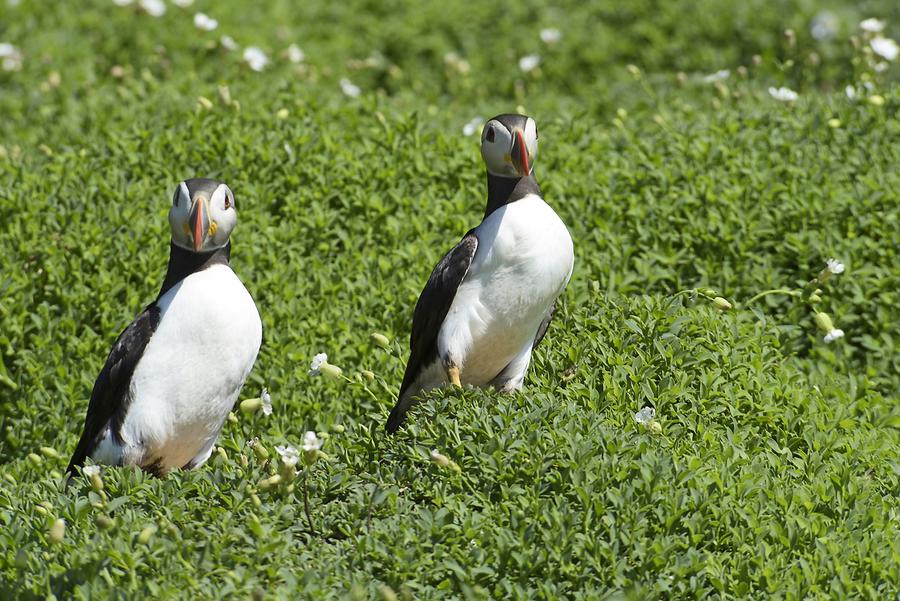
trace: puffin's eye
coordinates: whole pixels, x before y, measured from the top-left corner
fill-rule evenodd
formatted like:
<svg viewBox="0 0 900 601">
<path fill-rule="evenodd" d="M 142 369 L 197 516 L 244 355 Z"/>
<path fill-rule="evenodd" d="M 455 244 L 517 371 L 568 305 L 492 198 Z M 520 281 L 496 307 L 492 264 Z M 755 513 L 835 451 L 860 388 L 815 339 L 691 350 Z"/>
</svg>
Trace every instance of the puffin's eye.
<svg viewBox="0 0 900 601">
<path fill-rule="evenodd" d="M 224 204 L 224 207 L 226 210 L 230 208 L 231 206 L 231 202 L 229 197 L 226 193 Z"/>
<path fill-rule="evenodd" d="M 535 126 L 535 139 L 536 141 L 539 137 L 539 134 L 537 126 Z"/>
<path fill-rule="evenodd" d="M 485 140 L 491 143 L 495 142 L 495 133 L 494 128 L 493 126 L 489 126 L 486 132 L 485 136 Z"/>
</svg>

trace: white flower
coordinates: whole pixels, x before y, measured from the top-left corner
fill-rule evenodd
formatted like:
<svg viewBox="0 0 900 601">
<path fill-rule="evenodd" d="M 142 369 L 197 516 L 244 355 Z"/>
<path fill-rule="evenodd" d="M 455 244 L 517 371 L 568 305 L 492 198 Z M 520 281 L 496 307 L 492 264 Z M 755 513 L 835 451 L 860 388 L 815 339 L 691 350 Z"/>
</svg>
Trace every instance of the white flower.
<svg viewBox="0 0 900 601">
<path fill-rule="evenodd" d="M 893 39 L 881 37 L 876 37 L 870 41 L 870 46 L 874 52 L 883 58 L 889 61 L 893 61 L 900 53 L 900 47 Z"/>
<path fill-rule="evenodd" d="M 839 274 L 844 272 L 845 268 L 844 264 L 843 264 L 835 259 L 829 258 L 826 263 L 826 269 L 832 274 Z"/>
<path fill-rule="evenodd" d="M 318 438 L 315 432 L 311 431 L 307 431 L 304 436 L 302 444 L 302 450 L 306 453 L 311 453 L 319 450 L 323 444 L 323 440 Z"/>
<path fill-rule="evenodd" d="M 267 416 L 271 415 L 273 411 L 272 406 L 272 400 L 267 388 L 263 388 L 262 392 L 260 396 L 262 403 L 262 408 L 263 414 Z"/>
<path fill-rule="evenodd" d="M 194 2 L 194 0 L 171 0 L 173 4 L 174 4 L 179 7 L 184 8 L 191 6 Z"/>
<path fill-rule="evenodd" d="M 287 50 L 287 56 L 289 61 L 293 63 L 300 63 L 304 61 L 305 55 L 303 51 L 295 44 L 291 44 Z"/>
<path fill-rule="evenodd" d="M 342 92 L 349 97 L 354 98 L 360 96 L 361 92 L 361 88 L 353 83 L 347 78 L 343 78 L 339 82 Z"/>
<path fill-rule="evenodd" d="M 21 69 L 23 60 L 22 55 L 18 48 L 9 43 L 0 43 L 0 62 L 4 71 L 16 71 Z"/>
<path fill-rule="evenodd" d="M 828 332 L 824 337 L 824 342 L 829 343 L 840 338 L 844 337 L 844 334 L 843 330 L 835 328 Z"/>
<path fill-rule="evenodd" d="M 777 88 L 769 87 L 768 90 L 769 94 L 774 98 L 782 102 L 794 102 L 800 97 L 796 92 L 786 87 Z"/>
<path fill-rule="evenodd" d="M 854 86 L 850 85 L 847 85 L 845 89 L 845 93 L 848 99 L 855 99 L 857 95 L 857 92 Z"/>
<path fill-rule="evenodd" d="M 473 135 L 477 132 L 479 127 L 483 123 L 483 119 L 479 116 L 474 118 L 465 124 L 462 129 L 463 135 L 468 137 Z"/>
<path fill-rule="evenodd" d="M 710 83 L 727 79 L 730 75 L 730 71 L 726 69 L 720 70 L 715 73 L 708 75 L 703 78 L 704 81 Z"/>
<path fill-rule="evenodd" d="M 282 463 L 290 467 L 294 466 L 298 463 L 300 455 L 298 449 L 290 445 L 285 446 L 276 446 L 275 450 L 278 454 Z"/>
<path fill-rule="evenodd" d="M 218 26 L 218 21 L 203 13 L 198 13 L 194 15 L 194 25 L 199 29 L 206 31 L 214 31 Z"/>
<path fill-rule="evenodd" d="M 640 424 L 645 425 L 651 422 L 655 417 L 655 409 L 652 407 L 645 407 L 640 410 L 634 414 L 634 420 Z"/>
<path fill-rule="evenodd" d="M 220 38 L 220 45 L 224 48 L 229 51 L 233 51 L 238 49 L 238 45 L 232 37 L 228 35 L 225 35 Z"/>
<path fill-rule="evenodd" d="M 96 476 L 100 474 L 100 467 L 97 465 L 89 465 L 82 468 L 84 475 L 91 477 Z"/>
<path fill-rule="evenodd" d="M 873 33 L 878 33 L 884 30 L 885 22 L 876 18 L 869 18 L 862 21 L 859 25 L 860 29 L 866 32 Z"/>
<path fill-rule="evenodd" d="M 243 53 L 243 59 L 253 71 L 261 72 L 268 65 L 269 60 L 265 53 L 260 48 L 253 46 L 246 48 Z"/>
<path fill-rule="evenodd" d="M 518 62 L 519 69 L 523 72 L 529 72 L 537 68 L 541 61 L 540 56 L 532 54 L 534 55 L 527 55 L 520 58 Z"/>
<path fill-rule="evenodd" d="M 810 32 L 813 38 L 817 40 L 827 40 L 832 38 L 836 35 L 838 27 L 838 19 L 832 12 L 824 11 L 817 14 L 813 19 L 810 26 Z"/>
<path fill-rule="evenodd" d="M 464 75 L 470 71 L 471 67 L 470 63 L 455 52 L 449 52 L 444 55 L 444 62 L 449 67 Z"/>
<path fill-rule="evenodd" d="M 140 0 L 140 5 L 143 10 L 147 12 L 150 16 L 159 17 L 165 14 L 166 10 L 165 3 L 161 0 Z"/>
<path fill-rule="evenodd" d="M 546 28 L 540 30 L 540 37 L 543 42 L 547 44 L 554 44 L 560 41 L 562 35 L 559 29 L 553 28 Z"/>
<path fill-rule="evenodd" d="M 321 373 L 321 367 L 327 363 L 327 353 L 320 353 L 315 355 L 311 363 L 310 369 L 307 375 L 314 376 L 319 376 Z"/>
</svg>

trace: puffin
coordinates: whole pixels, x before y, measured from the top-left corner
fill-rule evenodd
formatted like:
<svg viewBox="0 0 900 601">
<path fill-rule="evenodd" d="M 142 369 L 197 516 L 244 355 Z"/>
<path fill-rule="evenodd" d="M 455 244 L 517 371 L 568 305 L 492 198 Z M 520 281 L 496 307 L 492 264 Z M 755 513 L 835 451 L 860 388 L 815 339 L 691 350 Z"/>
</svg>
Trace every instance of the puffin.
<svg viewBox="0 0 900 601">
<path fill-rule="evenodd" d="M 487 203 L 481 223 L 469 231 L 439 262 L 433 270 L 415 306 L 410 341 L 410 354 L 396 403 L 386 423 L 386 430 L 392 434 L 402 425 L 411 406 L 429 389 L 449 384 L 456 386 L 492 387 L 504 393 L 521 390 L 533 351 L 545 336 L 557 303 L 571 276 L 574 264 L 573 241 L 565 224 L 544 200 L 533 172 L 538 142 L 538 128 L 533 118 L 524 115 L 503 114 L 488 120 L 481 133 L 481 154 L 487 170 Z"/>
<path fill-rule="evenodd" d="M 212 179 L 196 178 L 182 181 L 176 188 L 168 216 L 171 229 L 171 243 L 167 271 L 157 297 L 121 332 L 93 386 L 82 434 L 68 466 L 70 478 L 89 456 L 94 462 L 110 465 L 135 465 L 158 477 L 174 468 L 193 469 L 207 462 L 216 440 L 257 357 L 262 338 L 262 326 L 256 303 L 230 266 L 230 235 L 237 221 L 234 193 L 226 184 Z"/>
</svg>

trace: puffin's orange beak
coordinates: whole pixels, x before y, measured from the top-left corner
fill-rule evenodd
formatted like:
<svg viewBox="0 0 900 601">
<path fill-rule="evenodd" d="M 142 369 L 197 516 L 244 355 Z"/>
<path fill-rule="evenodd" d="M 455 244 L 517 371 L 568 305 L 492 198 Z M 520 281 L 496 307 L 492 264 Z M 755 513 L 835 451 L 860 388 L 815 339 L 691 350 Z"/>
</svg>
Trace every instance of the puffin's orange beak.
<svg viewBox="0 0 900 601">
<path fill-rule="evenodd" d="M 208 226 L 204 226 L 204 222 L 206 218 L 206 213 L 204 209 L 204 197 L 198 196 L 195 200 L 189 218 L 189 222 L 190 230 L 192 234 L 193 244 L 195 252 L 199 252 L 203 244 L 206 234 L 208 230 Z"/>
<path fill-rule="evenodd" d="M 524 135 L 522 131 L 518 129 L 514 132 L 514 140 L 511 158 L 519 176 L 524 177 L 529 175 L 531 170 L 529 160 L 527 147 L 524 139 Z"/>
</svg>

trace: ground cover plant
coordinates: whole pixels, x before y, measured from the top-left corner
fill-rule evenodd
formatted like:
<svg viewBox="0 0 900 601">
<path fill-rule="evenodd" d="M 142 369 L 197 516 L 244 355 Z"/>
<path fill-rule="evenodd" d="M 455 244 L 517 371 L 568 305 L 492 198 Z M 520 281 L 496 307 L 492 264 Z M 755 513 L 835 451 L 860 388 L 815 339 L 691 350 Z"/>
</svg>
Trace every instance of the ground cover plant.
<svg viewBox="0 0 900 601">
<path fill-rule="evenodd" d="M 23 0 L 0 5 L 0 450 L 0 598 L 441 598 L 893 598 L 900 594 L 900 364 L 897 63 L 886 40 L 900 36 L 900 9 L 894 2 L 629 2 L 495 3 L 333 2 L 129 2 L 43 3 Z M 175 183 L 192 175 L 216 176 L 234 189 L 239 209 L 232 264 L 258 303 L 265 330 L 260 358 L 207 467 L 157 480 L 125 467 L 79 476 L 66 488 L 60 475 L 77 440 L 91 386 L 115 337 L 158 291 L 168 250 L 167 208 Z M 485 195 L 476 123 L 510 109 L 528 111 L 541 127 L 536 172 L 546 198 L 569 226 L 576 246 L 576 272 L 520 395 L 474 390 L 434 392 L 395 437 L 382 432 L 402 374 L 413 304 L 433 264 L 481 216 Z M 309 370 L 314 356 L 324 352 L 332 369 Z"/>
</svg>

